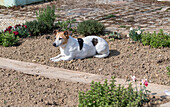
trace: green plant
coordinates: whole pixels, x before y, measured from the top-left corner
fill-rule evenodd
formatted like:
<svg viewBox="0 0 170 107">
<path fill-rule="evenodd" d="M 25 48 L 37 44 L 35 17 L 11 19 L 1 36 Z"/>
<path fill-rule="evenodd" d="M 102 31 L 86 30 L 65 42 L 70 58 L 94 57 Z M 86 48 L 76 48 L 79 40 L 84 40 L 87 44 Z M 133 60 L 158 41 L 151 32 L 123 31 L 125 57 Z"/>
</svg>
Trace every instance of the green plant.
<svg viewBox="0 0 170 107">
<path fill-rule="evenodd" d="M 153 32 L 155 33 L 148 33 L 150 32 L 142 34 L 142 41 L 143 45 L 150 45 L 150 46 L 155 48 L 162 47 L 170 47 L 170 35 L 165 33 L 164 33 L 162 29 L 161 28 L 159 33 Z"/>
<path fill-rule="evenodd" d="M 121 39 L 122 37 L 121 38 L 121 33 L 113 32 L 109 34 L 109 39 L 112 38 L 117 39 Z"/>
<path fill-rule="evenodd" d="M 108 15 L 103 18 L 108 19 L 109 19 L 117 16 L 114 16 L 116 15 L 110 14 Z"/>
<path fill-rule="evenodd" d="M 38 22 L 42 23 L 42 22 L 46 24 L 48 28 L 48 29 L 45 30 L 52 30 L 54 25 L 55 17 L 56 19 L 55 10 L 55 6 L 53 5 L 52 7 L 48 6 L 46 6 L 48 7 L 40 10 L 39 9 L 39 13 L 36 12 L 37 17 L 38 21 Z"/>
<path fill-rule="evenodd" d="M 170 75 L 170 66 L 167 66 L 166 68 L 168 72 L 167 73 L 169 77 Z"/>
<path fill-rule="evenodd" d="M 48 32 L 48 26 L 43 22 L 39 22 L 36 20 L 32 20 L 34 21 L 26 22 L 25 24 L 27 27 L 29 31 L 31 36 L 36 36 L 41 35 Z"/>
<path fill-rule="evenodd" d="M 86 36 L 87 35 L 97 34 L 102 33 L 105 28 L 103 24 L 95 20 L 86 20 L 88 21 L 84 21 L 78 24 L 77 31 L 79 33 Z"/>
<path fill-rule="evenodd" d="M 75 31 L 72 27 L 71 29 L 71 24 L 75 22 L 76 20 L 75 19 L 69 20 L 71 19 L 64 21 L 59 21 L 55 24 L 55 28 L 56 27 L 60 28 L 61 31 L 66 31 L 67 30 L 75 32 Z"/>
<path fill-rule="evenodd" d="M 144 31 L 139 28 L 137 29 L 130 28 L 130 30 L 129 37 L 134 41 L 141 41 L 142 37 L 141 36 L 143 32 Z"/>
<path fill-rule="evenodd" d="M 134 91 L 131 84 L 126 88 L 124 88 L 124 86 L 119 85 L 117 86 L 116 87 L 114 77 L 112 77 L 112 81 L 111 79 L 110 84 L 109 84 L 106 79 L 103 85 L 99 81 L 98 83 L 93 81 L 92 81 L 91 85 L 91 89 L 85 93 L 86 92 L 79 92 L 79 107 L 137 107 L 141 106 L 148 100 L 147 97 L 148 97 L 147 94 L 140 90 L 141 91 Z"/>
<path fill-rule="evenodd" d="M 19 41 L 19 36 L 15 35 L 15 33 L 9 32 L 4 32 L 6 33 L 1 33 L 0 36 L 0 45 L 2 45 L 6 47 L 11 46 L 17 45 Z"/>
<path fill-rule="evenodd" d="M 16 35 L 22 38 L 26 38 L 25 37 L 29 36 L 29 33 L 27 29 L 27 26 L 23 24 L 23 25 L 18 24 L 14 26 L 15 27 L 10 26 L 3 31 L 6 32 L 10 32 L 8 33 L 12 32 Z"/>
</svg>

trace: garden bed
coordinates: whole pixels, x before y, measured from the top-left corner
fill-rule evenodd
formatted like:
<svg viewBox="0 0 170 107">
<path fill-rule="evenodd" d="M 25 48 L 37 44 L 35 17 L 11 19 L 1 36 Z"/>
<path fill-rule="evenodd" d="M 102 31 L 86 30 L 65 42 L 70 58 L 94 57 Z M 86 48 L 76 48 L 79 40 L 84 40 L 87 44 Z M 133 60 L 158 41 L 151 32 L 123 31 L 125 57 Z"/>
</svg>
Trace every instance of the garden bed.
<svg viewBox="0 0 170 107">
<path fill-rule="evenodd" d="M 84 90 L 88 89 L 89 85 L 80 83 L 74 83 L 62 81 L 58 79 L 51 79 L 39 76 L 33 75 L 29 75 L 18 72 L 17 71 L 0 69 L 0 82 L 1 80 L 0 87 L 0 105 L 5 107 L 5 106 L 9 107 L 20 106 L 26 106 L 24 107 L 33 106 L 44 106 L 42 107 L 49 106 L 58 106 L 62 107 L 66 106 L 75 107 L 78 103 L 78 93 L 81 89 L 81 91 L 86 91 Z"/>
<path fill-rule="evenodd" d="M 152 83 L 156 83 L 164 85 L 170 85 L 170 80 L 167 73 L 166 67 L 169 66 L 170 62 L 170 55 L 169 57 L 170 49 L 168 48 L 163 48 L 159 49 L 151 48 L 148 46 L 144 46 L 140 43 L 131 43 L 128 39 L 114 40 L 116 41 L 110 40 L 109 40 L 107 36 L 103 37 L 108 41 L 110 48 L 110 54 L 108 58 L 100 58 L 102 59 L 94 58 L 89 58 L 81 60 L 63 61 L 58 62 L 54 63 L 55 62 L 50 61 L 50 58 L 55 56 L 59 54 L 60 53 L 59 48 L 56 48 L 52 46 L 54 39 L 54 35 L 52 34 L 48 34 L 50 35 L 44 35 L 40 37 L 38 37 L 23 39 L 21 44 L 20 46 L 8 47 L 4 47 L 0 46 L 0 57 L 8 58 L 30 62 L 38 63 L 51 66 L 60 67 L 67 69 L 96 74 L 107 75 L 111 75 L 115 76 L 119 78 L 125 78 L 125 79 L 131 76 L 131 75 L 135 75 L 139 80 L 144 78 L 148 79 L 148 81 Z M 47 38 L 50 37 L 50 39 Z"/>
<path fill-rule="evenodd" d="M 89 84 L 67 82 L 59 80 L 60 79 L 51 79 L 36 75 L 30 75 L 21 73 L 17 71 L 10 70 L 0 69 L 0 82 L 1 80 L 0 87 L 0 105 L 3 106 L 13 107 L 14 106 L 44 106 L 48 106 L 73 107 L 77 106 L 78 102 L 78 92 L 81 91 L 86 91 L 90 89 Z M 170 99 L 160 98 L 162 97 L 156 97 L 152 96 L 150 102 L 147 106 L 157 106 L 166 102 L 170 101 Z"/>
</svg>

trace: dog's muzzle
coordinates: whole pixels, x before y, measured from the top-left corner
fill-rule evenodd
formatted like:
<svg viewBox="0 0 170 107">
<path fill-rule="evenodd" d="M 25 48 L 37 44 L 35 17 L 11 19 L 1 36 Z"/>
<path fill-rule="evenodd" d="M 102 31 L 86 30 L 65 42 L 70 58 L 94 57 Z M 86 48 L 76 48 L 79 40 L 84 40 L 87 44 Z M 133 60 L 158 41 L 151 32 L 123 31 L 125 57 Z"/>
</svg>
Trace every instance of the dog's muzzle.
<svg viewBox="0 0 170 107">
<path fill-rule="evenodd" d="M 57 47 L 55 42 L 54 44 L 53 42 L 53 46 L 56 47 Z"/>
<path fill-rule="evenodd" d="M 59 45 L 55 43 L 53 43 L 53 46 L 56 47 L 60 46 L 60 43 Z"/>
</svg>

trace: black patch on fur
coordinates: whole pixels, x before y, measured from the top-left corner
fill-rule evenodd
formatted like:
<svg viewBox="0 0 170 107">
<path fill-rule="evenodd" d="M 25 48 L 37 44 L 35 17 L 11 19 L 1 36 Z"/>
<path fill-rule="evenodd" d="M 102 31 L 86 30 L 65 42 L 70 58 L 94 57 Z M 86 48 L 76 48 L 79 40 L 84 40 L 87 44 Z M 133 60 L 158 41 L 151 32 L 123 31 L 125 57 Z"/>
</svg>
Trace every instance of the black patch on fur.
<svg viewBox="0 0 170 107">
<path fill-rule="evenodd" d="M 84 42 L 82 38 L 77 38 L 80 48 L 80 51 L 83 47 L 83 42 Z"/>
<path fill-rule="evenodd" d="M 96 46 L 98 42 L 98 39 L 94 38 L 92 40 L 93 45 Z"/>
</svg>

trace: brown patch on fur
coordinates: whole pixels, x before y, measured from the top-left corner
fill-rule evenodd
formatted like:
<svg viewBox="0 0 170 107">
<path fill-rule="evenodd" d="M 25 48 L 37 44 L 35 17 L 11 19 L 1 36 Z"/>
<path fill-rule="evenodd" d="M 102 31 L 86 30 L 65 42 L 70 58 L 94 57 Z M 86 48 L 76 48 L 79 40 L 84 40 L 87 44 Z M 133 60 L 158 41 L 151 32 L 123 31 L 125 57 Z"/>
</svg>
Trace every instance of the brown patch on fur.
<svg viewBox="0 0 170 107">
<path fill-rule="evenodd" d="M 56 38 L 63 38 L 64 40 L 63 44 L 62 42 L 63 45 L 67 43 L 69 38 L 68 32 L 66 31 L 62 32 L 57 32 L 56 34 Z"/>
<path fill-rule="evenodd" d="M 57 34 L 59 30 L 56 30 L 52 32 L 55 34 L 56 35 Z"/>
<path fill-rule="evenodd" d="M 98 39 L 94 38 L 92 40 L 93 45 L 96 46 L 98 42 Z"/>
</svg>

